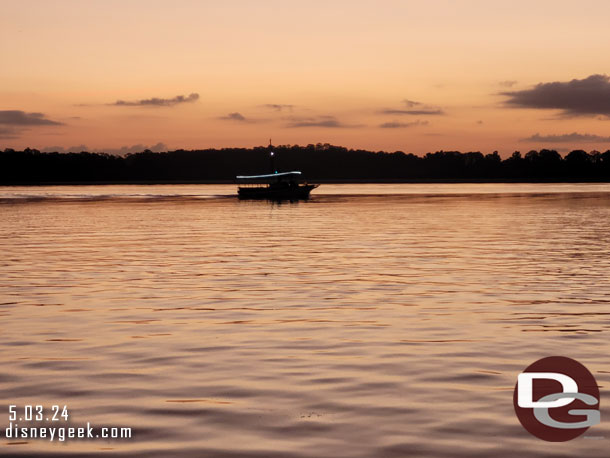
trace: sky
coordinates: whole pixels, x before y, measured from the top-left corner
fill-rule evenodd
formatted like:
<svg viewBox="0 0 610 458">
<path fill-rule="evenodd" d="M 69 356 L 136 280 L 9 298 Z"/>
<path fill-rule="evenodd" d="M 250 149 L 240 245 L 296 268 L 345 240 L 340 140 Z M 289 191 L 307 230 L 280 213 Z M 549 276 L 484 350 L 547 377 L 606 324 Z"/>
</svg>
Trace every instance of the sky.
<svg viewBox="0 0 610 458">
<path fill-rule="evenodd" d="M 118 1 L 0 0 L 0 148 L 124 152 L 149 148 L 153 150 L 265 146 L 271 138 L 275 144 L 329 143 L 348 147 L 422 154 L 440 150 L 498 152 L 505 157 L 516 151 L 550 148 L 563 152 L 578 148 L 604 151 L 610 148 L 610 41 L 607 35 L 610 1 L 528 0 L 327 1 L 256 0 L 188 1 L 122 0 Z"/>
</svg>

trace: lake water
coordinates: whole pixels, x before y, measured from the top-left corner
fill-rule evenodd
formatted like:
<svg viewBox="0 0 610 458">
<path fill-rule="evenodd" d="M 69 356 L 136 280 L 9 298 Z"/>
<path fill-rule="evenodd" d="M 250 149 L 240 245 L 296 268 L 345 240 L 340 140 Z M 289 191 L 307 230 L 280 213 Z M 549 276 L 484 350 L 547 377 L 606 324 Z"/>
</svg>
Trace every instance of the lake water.
<svg viewBox="0 0 610 458">
<path fill-rule="evenodd" d="M 321 185 L 307 202 L 277 204 L 236 200 L 234 185 L 200 185 L 55 187 L 0 187 L 0 428 L 8 426 L 8 405 L 67 405 L 72 425 L 133 427 L 132 440 L 73 440 L 62 443 L 33 439 L 0 439 L 0 455 L 47 456 L 330 457 L 608 457 L 610 448 L 610 403 L 606 398 L 610 381 L 610 184 L 388 184 L 380 185 Z M 537 359 L 552 355 L 569 356 L 588 366 L 601 388 L 602 422 L 571 443 L 547 443 L 527 434 L 514 415 L 512 396 L 517 374 Z"/>
</svg>

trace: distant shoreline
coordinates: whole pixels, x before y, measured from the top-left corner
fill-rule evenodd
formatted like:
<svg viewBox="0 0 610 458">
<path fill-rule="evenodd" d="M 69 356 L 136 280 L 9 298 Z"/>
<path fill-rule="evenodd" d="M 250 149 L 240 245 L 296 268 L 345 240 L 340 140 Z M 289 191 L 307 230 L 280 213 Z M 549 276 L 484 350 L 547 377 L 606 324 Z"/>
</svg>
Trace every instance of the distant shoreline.
<svg viewBox="0 0 610 458">
<path fill-rule="evenodd" d="M 504 183 L 509 184 L 529 184 L 533 183 L 537 184 L 592 183 L 610 183 L 610 179 L 587 180 L 577 179 L 568 179 L 562 180 L 552 179 L 546 180 L 540 179 L 534 180 L 512 179 L 405 179 L 401 180 L 395 179 L 376 180 L 356 179 L 348 179 L 334 180 L 325 179 L 321 180 L 312 180 L 309 182 L 320 184 L 450 184 L 454 183 L 459 184 L 499 184 Z M 237 185 L 237 181 L 227 180 L 197 180 L 193 181 L 175 180 L 151 180 L 135 181 L 132 180 L 128 181 L 62 181 L 40 182 L 12 182 L 4 183 L 0 182 L 0 187 L 41 186 L 88 186 L 133 185 Z"/>
<path fill-rule="evenodd" d="M 274 171 L 301 170 L 303 179 L 312 183 L 543 183 L 610 182 L 610 152 L 575 150 L 563 156 L 554 150 L 529 151 L 524 155 L 517 151 L 507 158 L 502 159 L 497 152 L 486 154 L 478 152 L 440 151 L 419 156 L 399 151 L 392 152 L 357 150 L 326 144 L 304 146 L 288 145 L 273 147 L 273 156 L 269 147 L 212 149 L 204 150 L 180 150 L 158 153 L 147 151 L 121 156 L 98 153 L 45 153 L 27 148 L 22 151 L 7 149 L 0 151 L 0 185 L 23 186 L 49 185 L 210 184 L 233 184 L 237 175 L 255 175 L 268 174 Z"/>
</svg>

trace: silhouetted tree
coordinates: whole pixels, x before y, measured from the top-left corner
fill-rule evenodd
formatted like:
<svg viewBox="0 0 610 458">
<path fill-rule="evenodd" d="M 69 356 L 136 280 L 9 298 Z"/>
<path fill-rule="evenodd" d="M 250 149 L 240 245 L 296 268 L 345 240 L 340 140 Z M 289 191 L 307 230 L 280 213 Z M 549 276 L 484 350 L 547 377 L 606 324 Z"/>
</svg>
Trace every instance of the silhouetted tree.
<svg viewBox="0 0 610 458">
<path fill-rule="evenodd" d="M 571 151 L 564 159 L 556 150 L 529 151 L 524 157 L 517 151 L 503 161 L 497 152 L 484 155 L 480 152 L 439 151 L 427 154 L 423 157 L 401 151 L 390 152 L 350 149 L 325 143 L 304 145 L 282 145 L 275 147 L 278 170 L 302 170 L 309 180 L 373 180 L 469 180 L 564 181 L 569 180 L 610 181 L 610 150 L 603 153 L 594 151 L 589 154 L 582 150 Z M 9 148 L 0 153 L 0 184 L 71 182 L 91 183 L 96 182 L 190 182 L 233 181 L 237 174 L 260 174 L 268 172 L 268 147 L 259 146 L 250 149 L 234 148 L 195 150 L 181 150 L 159 153 L 148 151 L 120 156 L 101 153 L 42 153 L 35 149 L 27 148 L 20 152 Z"/>
</svg>

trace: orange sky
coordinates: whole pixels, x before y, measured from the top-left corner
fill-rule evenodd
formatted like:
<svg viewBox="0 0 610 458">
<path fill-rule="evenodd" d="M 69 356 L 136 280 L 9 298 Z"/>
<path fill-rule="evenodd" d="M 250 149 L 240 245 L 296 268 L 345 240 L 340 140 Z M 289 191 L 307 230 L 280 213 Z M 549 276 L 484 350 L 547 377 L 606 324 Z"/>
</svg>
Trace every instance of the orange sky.
<svg viewBox="0 0 610 458">
<path fill-rule="evenodd" d="M 272 137 L 275 144 L 303 144 L 323 142 L 377 150 L 401 150 L 418 154 L 441 149 L 499 151 L 503 154 L 548 146 L 563 151 L 575 148 L 606 150 L 610 148 L 610 115 L 609 81 L 597 81 L 590 98 L 608 103 L 583 108 L 568 81 L 610 73 L 606 63 L 610 48 L 607 32 L 610 1 L 355 1 L 178 1 L 0 1 L 0 148 L 85 146 L 91 150 L 111 150 L 126 146 L 163 144 L 172 149 L 263 145 Z M 525 93 L 526 100 L 506 106 L 511 97 L 499 93 L 529 91 L 538 83 L 562 82 L 558 94 L 552 93 L 551 109 Z"/>
</svg>

